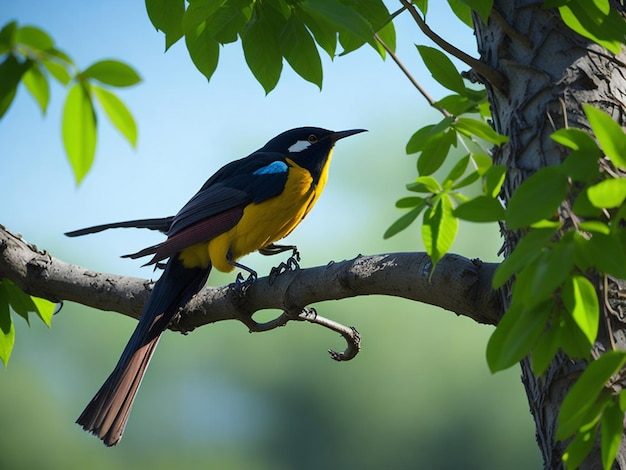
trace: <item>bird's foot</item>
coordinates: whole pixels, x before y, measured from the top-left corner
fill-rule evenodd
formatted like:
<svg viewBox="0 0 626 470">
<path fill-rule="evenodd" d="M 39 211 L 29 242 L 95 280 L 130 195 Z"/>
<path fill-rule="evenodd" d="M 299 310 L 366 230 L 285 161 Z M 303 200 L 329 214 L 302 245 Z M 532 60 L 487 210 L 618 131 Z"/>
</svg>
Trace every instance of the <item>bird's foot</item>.
<svg viewBox="0 0 626 470">
<path fill-rule="evenodd" d="M 294 247 L 292 254 L 285 262 L 281 262 L 278 266 L 272 268 L 269 275 L 269 281 L 270 285 L 274 283 L 277 277 L 282 274 L 289 271 L 294 271 L 300 269 L 299 261 L 301 260 L 299 251 Z"/>
<path fill-rule="evenodd" d="M 248 288 L 257 280 L 257 273 L 254 271 L 250 271 L 248 277 L 244 279 L 243 273 L 238 273 L 235 281 L 234 286 L 237 291 L 242 296 Z"/>
</svg>

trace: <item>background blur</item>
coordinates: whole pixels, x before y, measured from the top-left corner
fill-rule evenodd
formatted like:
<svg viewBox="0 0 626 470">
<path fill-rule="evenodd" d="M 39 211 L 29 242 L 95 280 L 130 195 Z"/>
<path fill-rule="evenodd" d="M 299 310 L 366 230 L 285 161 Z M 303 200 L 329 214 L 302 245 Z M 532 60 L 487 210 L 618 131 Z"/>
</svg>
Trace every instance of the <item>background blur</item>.
<svg viewBox="0 0 626 470">
<path fill-rule="evenodd" d="M 250 335 L 244 326 L 233 322 L 206 326 L 185 337 L 171 333 L 164 336 L 146 377 L 121 444 L 110 450 L 72 423 L 112 369 L 134 326 L 134 320 L 66 302 L 50 330 L 33 318 L 31 329 L 18 317 L 16 346 L 8 367 L 0 371 L 0 469 L 133 468 L 313 469 L 358 468 L 516 469 L 539 468 L 540 458 L 534 442 L 534 428 L 517 368 L 491 376 L 484 359 L 485 346 L 492 329 L 432 307 L 392 298 L 362 298 L 316 305 L 321 314 L 357 327 L 363 335 L 363 352 L 351 363 L 333 363 L 325 352 L 327 348 L 344 348 L 340 338 L 312 325 L 292 324 L 270 333 Z M 75 239 L 64 238 L 63 232 L 97 223 L 174 214 L 218 167 L 255 150 L 281 131 L 305 124 L 333 129 L 366 128 L 371 132 L 338 143 L 326 192 L 310 215 L 288 239 L 300 248 L 304 268 L 365 254 L 422 249 L 418 226 L 384 242 L 382 232 L 401 214 L 393 205 L 415 174 L 414 158 L 405 156 L 404 145 L 414 130 L 436 117 L 390 59 L 385 62 L 370 48 L 331 61 L 324 57 L 325 78 L 323 91 L 295 76 L 286 63 L 278 88 L 267 97 L 248 71 L 238 42 L 223 48 L 217 72 L 209 84 L 193 66 L 181 41 L 163 55 L 164 39 L 150 24 L 142 2 L 110 1 L 104 2 L 25 0 L 0 0 L 0 24 L 13 20 L 42 27 L 84 68 L 98 60 L 115 57 L 135 66 L 145 82 L 119 93 L 136 117 L 140 131 L 138 149 L 134 150 L 101 118 L 95 166 L 80 187 L 76 187 L 62 148 L 59 126 L 64 94 L 55 86 L 46 118 L 23 89 L 0 125 L 0 155 L 2 171 L 0 223 L 63 260 L 107 272 L 150 278 L 152 270 L 118 256 L 160 241 L 160 235 L 149 232 L 121 230 Z M 414 44 L 430 44 L 408 17 L 397 20 L 398 53 L 419 80 L 437 99 L 445 95 L 420 63 Z M 496 226 L 463 226 L 452 251 L 494 262 L 500 244 Z M 432 2 L 429 23 L 448 40 L 476 56 L 473 32 L 453 18 L 444 2 Z M 277 260 L 251 255 L 243 262 L 265 274 Z M 213 286 L 231 282 L 235 276 L 214 274 L 209 281 Z"/>
</svg>

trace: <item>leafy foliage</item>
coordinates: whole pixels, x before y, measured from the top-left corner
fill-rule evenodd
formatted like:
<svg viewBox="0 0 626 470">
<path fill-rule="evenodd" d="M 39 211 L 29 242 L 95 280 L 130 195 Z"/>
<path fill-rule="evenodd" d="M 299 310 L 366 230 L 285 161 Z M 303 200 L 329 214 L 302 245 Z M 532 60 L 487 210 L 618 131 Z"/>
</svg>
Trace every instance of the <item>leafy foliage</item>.
<svg viewBox="0 0 626 470">
<path fill-rule="evenodd" d="M 235 42 L 240 38 L 246 62 L 251 72 L 267 93 L 275 88 L 282 72 L 283 60 L 301 77 L 321 88 L 323 77 L 321 59 L 317 45 L 333 59 L 339 44 L 343 49 L 342 54 L 347 54 L 366 44 L 371 46 L 384 58 L 386 53 L 384 48 L 374 36 L 375 31 L 380 40 L 393 50 L 395 46 L 395 30 L 388 10 L 381 0 L 340 1 L 332 0 L 306 0 L 295 2 L 280 0 L 257 1 L 251 0 L 194 0 L 185 8 L 185 1 L 148 0 L 145 7 L 154 26 L 165 34 L 166 49 L 184 36 L 190 57 L 200 72 L 209 80 L 214 73 L 219 61 L 219 45 Z"/>
<path fill-rule="evenodd" d="M 35 312 L 46 325 L 51 326 L 51 321 L 55 308 L 55 304 L 44 299 L 29 296 L 23 292 L 13 283 L 7 279 L 2 279 L 0 282 L 0 359 L 6 367 L 13 348 L 15 337 L 15 329 L 11 315 L 11 311 L 22 317 L 30 325 L 29 312 Z"/>
<path fill-rule="evenodd" d="M 50 98 L 50 77 L 68 89 L 63 115 L 62 130 L 63 143 L 77 183 L 81 182 L 90 169 L 95 156 L 97 128 L 97 122 L 94 101 L 98 101 L 113 124 L 134 148 L 137 140 L 137 127 L 132 115 L 121 100 L 112 92 L 95 84 L 94 82 L 113 87 L 127 87 L 137 84 L 140 80 L 139 75 L 129 66 L 116 60 L 105 60 L 96 62 L 81 72 L 69 56 L 55 47 L 54 41 L 44 30 L 31 26 L 18 26 L 14 21 L 4 26 L 0 32 L 0 77 L 0 119 L 7 112 L 14 98 L 20 83 L 22 82 L 45 116 Z"/>
</svg>

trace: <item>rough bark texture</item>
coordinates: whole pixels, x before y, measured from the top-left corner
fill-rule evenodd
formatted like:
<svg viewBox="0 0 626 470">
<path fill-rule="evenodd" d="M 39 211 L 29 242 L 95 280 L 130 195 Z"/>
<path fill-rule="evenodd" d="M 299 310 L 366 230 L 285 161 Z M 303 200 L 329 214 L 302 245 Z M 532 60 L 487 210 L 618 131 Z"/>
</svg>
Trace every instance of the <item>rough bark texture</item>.
<svg viewBox="0 0 626 470">
<path fill-rule="evenodd" d="M 487 85 L 496 130 L 510 137 L 510 142 L 497 150 L 494 156 L 495 163 L 507 165 L 508 172 L 501 196 L 506 202 L 521 183 L 530 175 L 543 166 L 560 163 L 568 153 L 548 137 L 554 130 L 564 127 L 588 128 L 581 104 L 588 103 L 609 112 L 620 125 L 625 125 L 626 99 L 626 53 L 615 57 L 599 46 L 579 36 L 563 24 L 556 10 L 542 9 L 541 2 L 526 0 L 495 0 L 494 11 L 487 26 L 475 18 L 477 40 L 481 59 L 508 79 L 507 88 L 498 90 Z M 566 444 L 555 440 L 556 421 L 561 401 L 586 364 L 558 355 L 544 376 L 538 378 L 533 375 L 527 360 L 521 363 L 523 381 L 536 425 L 536 435 L 547 469 L 563 469 L 561 457 Z M 617 315 L 609 315 L 616 347 L 624 348 L 625 327 L 622 312 L 623 306 L 617 295 L 622 286 L 611 281 L 606 296 Z M 520 235 L 503 229 L 505 237 L 503 251 L 506 256 L 514 249 Z M 602 469 L 598 443 L 590 458 L 581 469 Z M 606 328 L 602 328 L 596 347 L 598 352 L 610 349 L 610 342 Z M 623 445 L 614 468 L 626 469 L 626 451 Z M 511 292 L 504 289 L 503 304 L 507 304 Z M 562 216 L 566 225 L 571 222 L 565 212 Z M 599 296 L 603 299 L 604 292 L 599 288 Z"/>
</svg>

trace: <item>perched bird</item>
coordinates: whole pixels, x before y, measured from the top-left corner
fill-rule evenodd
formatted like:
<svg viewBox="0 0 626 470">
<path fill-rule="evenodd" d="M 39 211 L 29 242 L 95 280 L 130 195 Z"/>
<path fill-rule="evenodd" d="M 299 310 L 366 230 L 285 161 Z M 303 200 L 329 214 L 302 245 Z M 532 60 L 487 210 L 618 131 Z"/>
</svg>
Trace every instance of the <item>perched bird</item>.
<svg viewBox="0 0 626 470">
<path fill-rule="evenodd" d="M 338 140 L 365 131 L 361 129 L 336 132 L 314 127 L 303 127 L 287 131 L 270 140 L 263 147 L 244 158 L 229 163 L 216 172 L 175 216 L 157 219 L 147 219 L 101 225 L 66 233 L 70 236 L 80 236 L 112 228 L 131 227 L 159 230 L 167 234 L 166 241 L 126 256 L 134 259 L 152 254 L 148 265 L 167 261 L 160 279 L 156 282 L 141 315 L 137 326 L 113 371 L 77 420 L 78 424 L 101 439 L 109 447 L 120 442 L 134 400 L 144 374 L 161 335 L 177 312 L 205 285 L 212 267 L 227 273 L 238 267 L 250 273 L 245 283 L 253 282 L 257 273 L 235 261 L 241 257 L 256 250 L 264 254 L 275 254 L 296 247 L 273 244 L 292 231 L 309 212 L 319 197 L 327 180 L 329 163 L 334 145 Z"/>
</svg>

